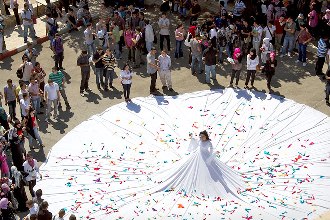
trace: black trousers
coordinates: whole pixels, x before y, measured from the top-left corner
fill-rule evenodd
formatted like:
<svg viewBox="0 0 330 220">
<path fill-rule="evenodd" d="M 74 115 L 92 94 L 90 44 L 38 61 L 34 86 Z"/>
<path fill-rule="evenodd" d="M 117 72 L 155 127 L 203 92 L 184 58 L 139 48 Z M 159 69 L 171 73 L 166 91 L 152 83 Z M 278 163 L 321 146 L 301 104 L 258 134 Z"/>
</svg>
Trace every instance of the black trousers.
<svg viewBox="0 0 330 220">
<path fill-rule="evenodd" d="M 266 74 L 267 82 L 267 87 L 270 91 L 271 88 L 271 84 L 270 86 L 271 82 L 272 79 L 273 75 L 273 74 Z"/>
<path fill-rule="evenodd" d="M 28 185 L 30 193 L 32 197 L 35 197 L 35 193 L 33 189 L 36 184 L 36 180 L 30 180 L 32 181 L 28 181 Z"/>
<path fill-rule="evenodd" d="M 318 57 L 317 60 L 315 68 L 315 73 L 319 75 L 323 74 L 322 70 L 325 62 L 325 57 Z"/>
<path fill-rule="evenodd" d="M 167 51 L 170 51 L 170 35 L 161 35 L 160 33 L 160 49 L 162 52 L 163 48 L 164 39 L 166 39 L 167 43 Z"/>
<path fill-rule="evenodd" d="M 231 80 L 230 79 L 230 84 L 233 84 L 234 78 L 236 78 L 236 87 L 238 84 L 240 75 L 241 71 L 242 70 L 236 70 L 232 69 Z"/>
<path fill-rule="evenodd" d="M 251 77 L 251 86 L 253 86 L 255 78 L 256 72 L 256 70 L 247 70 L 247 77 L 245 83 L 246 87 L 247 86 L 250 80 Z"/>
<path fill-rule="evenodd" d="M 17 26 L 18 25 L 20 25 L 20 16 L 18 12 L 18 8 L 14 8 L 13 10 L 15 17 Z"/>
<path fill-rule="evenodd" d="M 157 70 L 155 73 L 151 74 L 150 73 L 151 81 L 150 88 L 150 92 L 156 92 L 156 86 L 157 74 Z"/>
<path fill-rule="evenodd" d="M 124 91 L 123 91 L 125 99 L 129 99 L 130 92 L 131 84 L 122 84 L 123 88 Z"/>
<path fill-rule="evenodd" d="M 63 53 L 62 51 L 61 53 L 55 54 L 55 67 L 60 68 L 64 67 L 62 65 L 62 63 L 64 58 Z"/>
<path fill-rule="evenodd" d="M 80 92 L 84 92 L 82 91 L 89 89 L 88 82 L 89 84 L 90 72 L 86 73 L 81 72 L 81 79 L 80 88 Z"/>
</svg>

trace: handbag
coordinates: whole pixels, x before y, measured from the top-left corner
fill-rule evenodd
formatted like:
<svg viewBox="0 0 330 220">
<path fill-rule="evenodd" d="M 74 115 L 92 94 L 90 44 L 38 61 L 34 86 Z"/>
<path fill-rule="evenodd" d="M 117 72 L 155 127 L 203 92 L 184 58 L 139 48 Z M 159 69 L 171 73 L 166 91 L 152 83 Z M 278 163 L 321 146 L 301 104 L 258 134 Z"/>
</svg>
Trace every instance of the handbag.
<svg viewBox="0 0 330 220">
<path fill-rule="evenodd" d="M 20 79 L 24 78 L 23 77 L 23 70 L 22 69 L 18 69 L 16 72 L 17 77 Z"/>
<path fill-rule="evenodd" d="M 37 17 L 36 16 L 32 16 L 32 18 L 33 24 L 37 24 Z"/>
<path fill-rule="evenodd" d="M 190 40 L 189 42 L 190 37 L 190 33 L 188 33 L 186 38 L 184 42 L 185 46 L 190 47 Z"/>
</svg>

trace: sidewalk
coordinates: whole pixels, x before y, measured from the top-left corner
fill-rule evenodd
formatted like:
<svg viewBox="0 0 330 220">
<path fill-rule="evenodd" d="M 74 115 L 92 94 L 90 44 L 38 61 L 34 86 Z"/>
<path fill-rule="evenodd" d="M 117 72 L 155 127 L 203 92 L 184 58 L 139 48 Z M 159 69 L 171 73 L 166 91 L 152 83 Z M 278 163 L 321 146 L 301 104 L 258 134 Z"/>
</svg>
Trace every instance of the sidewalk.
<svg viewBox="0 0 330 220">
<path fill-rule="evenodd" d="M 5 37 L 6 49 L 0 57 L 0 61 L 6 58 L 16 54 L 28 48 L 24 42 L 23 35 L 23 25 L 16 27 L 18 26 L 8 27 L 5 31 Z M 49 39 L 46 34 L 46 23 L 45 25 L 46 16 L 42 16 L 37 19 L 37 24 L 34 25 L 35 30 L 37 35 L 39 39 L 33 41 L 33 44 L 40 44 L 45 42 Z M 97 0 L 90 0 L 89 2 L 91 14 L 92 14 L 93 20 L 97 19 L 100 9 L 100 2 Z M 65 17 L 57 20 L 59 27 L 59 34 L 63 34 L 67 32 L 65 21 Z M 32 38 L 28 37 L 28 41 L 32 42 Z"/>
</svg>

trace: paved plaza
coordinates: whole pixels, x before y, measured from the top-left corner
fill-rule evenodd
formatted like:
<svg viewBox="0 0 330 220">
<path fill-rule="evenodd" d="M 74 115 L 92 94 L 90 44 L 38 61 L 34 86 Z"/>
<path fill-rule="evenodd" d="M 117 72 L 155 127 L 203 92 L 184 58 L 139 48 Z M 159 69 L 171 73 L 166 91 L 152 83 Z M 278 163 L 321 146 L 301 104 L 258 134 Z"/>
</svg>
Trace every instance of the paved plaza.
<svg viewBox="0 0 330 220">
<path fill-rule="evenodd" d="M 78 32 L 67 33 L 62 36 L 65 42 L 63 67 L 65 68 L 64 72 L 67 81 L 66 92 L 72 109 L 63 108 L 60 112 L 58 121 L 52 120 L 47 125 L 44 121 L 44 115 L 40 115 L 39 119 L 40 133 L 46 147 L 43 149 L 28 149 L 40 163 L 45 161 L 48 153 L 51 149 L 53 145 L 76 126 L 94 115 L 102 112 L 108 108 L 124 101 L 123 94 L 123 89 L 117 76 L 114 82 L 114 88 L 107 92 L 98 90 L 95 83 L 95 75 L 91 72 L 90 89 L 93 90 L 82 98 L 79 93 L 80 79 L 80 69 L 76 64 L 77 57 L 84 46 L 82 29 Z M 314 73 L 314 69 L 316 60 L 315 53 L 315 47 L 311 46 L 308 55 L 308 63 L 306 67 L 295 63 L 297 57 L 296 53 L 292 58 L 286 57 L 282 58 L 278 57 L 278 66 L 274 77 L 272 81 L 272 86 L 275 94 L 295 101 L 320 111 L 329 116 L 330 116 L 330 107 L 325 104 L 325 92 L 324 94 L 325 81 Z M 214 89 L 224 89 L 229 85 L 231 69 L 231 65 L 225 62 L 223 65 L 217 65 L 217 80 L 209 84 L 205 84 L 205 75 L 192 76 L 188 62 L 188 49 L 184 46 L 184 57 L 179 59 L 174 59 L 174 53 L 173 49 L 170 53 L 173 65 L 172 72 L 172 79 L 174 92 L 162 91 L 160 80 L 157 81 L 157 87 L 160 88 L 159 95 L 168 95 L 172 96 L 196 91 Z M 0 61 L 0 85 L 3 90 L 6 80 L 10 78 L 18 85 L 18 80 L 16 76 L 16 71 L 21 63 L 22 52 Z M 131 92 L 131 97 L 144 97 L 149 96 L 150 77 L 146 72 L 146 65 L 140 68 L 135 70 Z M 49 41 L 35 47 L 40 53 L 37 60 L 48 75 L 54 65 L 54 61 L 51 57 L 53 54 L 49 47 Z M 267 89 L 266 82 L 266 78 L 259 73 L 255 83 L 256 90 L 266 93 Z M 119 61 L 116 71 L 118 77 L 119 71 L 127 57 L 127 52 L 124 48 L 123 60 Z M 239 87 L 243 90 L 246 71 L 243 67 Z M 13 34 L 14 40 L 7 43 L 11 44 L 24 41 L 18 34 Z M 154 13 L 150 14 L 155 8 L 148 8 L 148 13 L 147 17 L 153 16 L 154 19 L 158 17 Z M 177 22 L 176 17 L 170 15 L 172 24 Z M 175 42 L 172 38 L 171 45 L 173 47 Z M 172 27 L 172 33 L 174 33 L 174 24 Z M 326 64 L 323 73 L 327 69 Z M 158 49 L 160 45 L 155 45 Z M 95 131 L 91 131 L 91 136 Z"/>
</svg>

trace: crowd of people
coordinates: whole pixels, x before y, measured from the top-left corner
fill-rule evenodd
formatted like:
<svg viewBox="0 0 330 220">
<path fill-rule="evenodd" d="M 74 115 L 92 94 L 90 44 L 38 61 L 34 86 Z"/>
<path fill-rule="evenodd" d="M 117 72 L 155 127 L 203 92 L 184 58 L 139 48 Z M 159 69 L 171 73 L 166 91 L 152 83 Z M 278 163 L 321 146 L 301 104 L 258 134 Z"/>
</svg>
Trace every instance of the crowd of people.
<svg viewBox="0 0 330 220">
<path fill-rule="evenodd" d="M 133 69 L 144 67 L 150 76 L 150 94 L 157 94 L 160 89 L 156 88 L 157 76 L 159 76 L 163 90 L 173 91 L 171 75 L 172 59 L 188 59 L 192 75 L 205 74 L 205 84 L 216 80 L 217 65 L 221 65 L 225 62 L 231 65 L 231 74 L 229 87 L 239 87 L 239 81 L 242 77 L 241 72 L 246 69 L 244 88 L 248 89 L 253 88 L 257 71 L 265 75 L 268 91 L 272 92 L 271 81 L 276 71 L 278 60 L 284 56 L 297 57 L 296 63 L 305 67 L 307 63 L 306 46 L 312 41 L 318 41 L 316 58 L 315 73 L 324 77 L 326 81 L 326 103 L 329 104 L 330 84 L 330 70 L 324 74 L 322 70 L 327 56 L 329 61 L 330 52 L 329 47 L 330 7 L 323 2 L 315 0 L 287 1 L 289 0 L 260 1 L 248 7 L 242 0 L 235 0 L 232 12 L 221 0 L 218 13 L 203 12 L 198 0 L 164 0 L 160 8 L 160 15 L 157 21 L 148 18 L 144 11 L 143 1 L 138 0 L 122 1 L 103 1 L 98 21 L 93 21 L 89 8 L 88 0 L 72 1 L 62 1 L 57 5 L 46 0 L 46 32 L 50 41 L 49 45 L 53 52 L 54 65 L 48 75 L 38 61 L 39 53 L 28 40 L 27 35 L 29 29 L 32 37 L 36 38 L 33 26 L 33 13 L 27 0 L 22 15 L 24 30 L 24 40 L 28 46 L 22 57 L 22 63 L 17 70 L 17 81 L 9 78 L 0 97 L 8 108 L 0 107 L 0 150 L 2 187 L 0 206 L 2 219 L 15 219 L 15 211 L 25 211 L 29 208 L 29 214 L 25 219 L 52 219 L 52 214 L 47 209 L 49 204 L 41 199 L 42 191 L 33 189 L 37 179 L 41 178 L 36 160 L 26 152 L 25 143 L 27 138 L 31 150 L 35 139 L 41 149 L 44 145 L 39 133 L 38 123 L 42 123 L 37 115 L 45 114 L 45 122 L 48 123 L 52 115 L 54 120 L 58 120 L 58 109 L 62 107 L 62 98 L 67 109 L 71 108 L 65 89 L 66 83 L 63 64 L 64 54 L 64 41 L 58 31 L 57 19 L 64 17 L 69 32 L 82 30 L 85 44 L 77 58 L 77 64 L 81 72 L 80 95 L 84 96 L 90 92 L 89 83 L 91 72 L 95 74 L 97 89 L 107 91 L 114 88 L 115 68 L 120 67 L 119 76 L 126 102 L 131 102 L 130 91 L 133 79 Z M 182 21 L 175 24 L 170 22 L 169 13 Z M 13 166 L 9 169 L 6 155 L 10 152 Z M 66 210 L 60 210 L 56 219 L 63 219 Z M 32 200 L 28 200 L 24 186 L 28 186 Z M 21 113 L 17 116 L 17 104 Z M 249 15 L 249 10 L 257 12 Z M 3 29 L 0 24 L 0 37 Z M 21 19 L 17 18 L 17 26 Z M 73 215 L 69 219 L 76 219 Z"/>
</svg>

